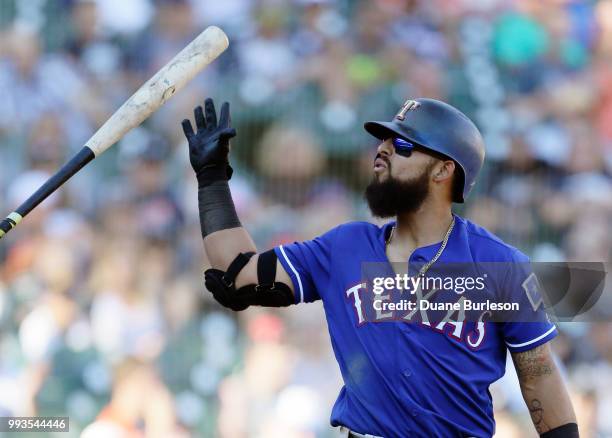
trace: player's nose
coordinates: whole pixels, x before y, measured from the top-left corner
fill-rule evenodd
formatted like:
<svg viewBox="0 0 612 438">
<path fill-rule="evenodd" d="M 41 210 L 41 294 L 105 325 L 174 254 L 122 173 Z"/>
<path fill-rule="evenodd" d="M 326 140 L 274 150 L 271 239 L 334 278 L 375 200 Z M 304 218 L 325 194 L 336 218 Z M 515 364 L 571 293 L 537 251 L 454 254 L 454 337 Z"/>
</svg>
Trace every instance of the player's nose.
<svg viewBox="0 0 612 438">
<path fill-rule="evenodd" d="M 377 148 L 377 154 L 388 156 L 392 155 L 394 151 L 394 149 L 392 145 L 391 139 L 388 139 L 382 142 L 381 142 Z"/>
</svg>

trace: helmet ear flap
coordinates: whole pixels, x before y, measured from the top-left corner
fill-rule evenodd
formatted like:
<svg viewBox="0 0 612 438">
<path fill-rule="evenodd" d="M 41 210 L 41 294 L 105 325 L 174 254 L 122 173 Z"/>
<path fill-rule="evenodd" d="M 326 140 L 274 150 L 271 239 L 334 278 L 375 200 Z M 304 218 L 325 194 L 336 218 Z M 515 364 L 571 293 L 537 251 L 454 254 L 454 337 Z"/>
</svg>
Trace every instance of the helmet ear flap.
<svg viewBox="0 0 612 438">
<path fill-rule="evenodd" d="M 465 183 L 465 175 L 463 170 L 461 166 L 456 163 L 455 170 L 453 177 L 452 186 L 452 201 L 458 203 L 464 203 L 463 191 Z"/>
</svg>

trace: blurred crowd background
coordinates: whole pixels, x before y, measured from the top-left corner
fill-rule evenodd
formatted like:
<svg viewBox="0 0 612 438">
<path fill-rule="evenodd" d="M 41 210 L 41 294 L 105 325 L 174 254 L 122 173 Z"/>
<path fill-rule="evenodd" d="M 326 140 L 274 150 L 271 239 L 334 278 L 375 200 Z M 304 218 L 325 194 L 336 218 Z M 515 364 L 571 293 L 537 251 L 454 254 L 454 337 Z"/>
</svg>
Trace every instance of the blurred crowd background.
<svg viewBox="0 0 612 438">
<path fill-rule="evenodd" d="M 207 96 L 230 101 L 237 138 L 232 142 L 233 193 L 241 219 L 262 251 L 280 243 L 311 238 L 344 221 L 369 218 L 361 193 L 370 176 L 376 142 L 361 129 L 366 119 L 390 119 L 407 97 L 438 97 L 462 109 L 479 125 L 487 141 L 487 164 L 471 198 L 457 210 L 540 261 L 610 261 L 612 239 L 612 1 L 502 0 L 0 0 L 0 205 L 5 215 L 24 200 L 82 144 L 128 96 L 209 24 L 220 25 L 232 40 L 227 52 L 154 115 L 42 204 L 0 244 L 0 415 L 69 415 L 72 436 L 89 425 L 87 437 L 107 437 L 121 429 L 133 437 L 331 437 L 328 414 L 342 382 L 330 348 L 322 307 L 316 303 L 277 311 L 253 309 L 237 314 L 224 311 L 205 290 L 202 279 L 206 262 L 200 237 L 196 186 L 179 123 Z M 561 335 L 553 344 L 565 368 L 583 437 L 612 437 L 612 323 L 561 323 Z M 507 375 L 492 388 L 500 438 L 535 436 L 510 364 Z"/>
</svg>

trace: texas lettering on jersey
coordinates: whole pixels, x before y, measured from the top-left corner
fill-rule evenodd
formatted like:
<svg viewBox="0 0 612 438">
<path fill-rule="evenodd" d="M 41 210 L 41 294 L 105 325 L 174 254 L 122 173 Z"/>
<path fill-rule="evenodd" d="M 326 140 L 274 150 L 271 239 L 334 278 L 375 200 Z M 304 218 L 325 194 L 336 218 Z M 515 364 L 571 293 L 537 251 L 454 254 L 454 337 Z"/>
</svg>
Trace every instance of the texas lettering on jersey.
<svg viewBox="0 0 612 438">
<path fill-rule="evenodd" d="M 488 311 L 481 311 L 475 324 L 467 321 L 465 313 L 460 310 L 449 311 L 441 321 L 435 321 L 429 318 L 428 310 L 422 307 L 409 310 L 388 310 L 384 311 L 379 308 L 374 308 L 375 316 L 374 320 L 366 320 L 366 308 L 368 301 L 362 299 L 362 294 L 368 292 L 366 283 L 360 283 L 344 291 L 346 296 L 354 308 L 356 314 L 357 326 L 369 323 L 396 321 L 400 323 L 417 323 L 424 327 L 428 327 L 437 332 L 451 337 L 458 341 L 465 342 L 473 349 L 477 349 L 482 343 L 485 337 L 487 327 L 486 320 L 492 314 Z M 426 292 L 416 288 L 413 302 L 428 300 L 438 291 L 434 289 Z M 476 326 L 465 334 L 464 329 L 467 324 Z M 456 302 L 460 308 L 463 297 L 459 297 Z M 450 331 L 446 328 L 450 326 Z"/>
</svg>

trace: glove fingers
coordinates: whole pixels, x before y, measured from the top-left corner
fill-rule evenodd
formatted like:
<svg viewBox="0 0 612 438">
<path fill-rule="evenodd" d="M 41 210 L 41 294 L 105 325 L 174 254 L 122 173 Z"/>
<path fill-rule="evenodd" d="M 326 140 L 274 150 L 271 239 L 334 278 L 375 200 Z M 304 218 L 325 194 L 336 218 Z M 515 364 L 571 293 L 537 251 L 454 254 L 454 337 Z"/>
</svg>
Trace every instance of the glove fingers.
<svg viewBox="0 0 612 438">
<path fill-rule="evenodd" d="M 217 118 L 215 109 L 214 102 L 210 97 L 205 100 L 205 111 L 206 125 L 209 131 L 216 129 L 217 125 Z"/>
<path fill-rule="evenodd" d="M 182 124 L 183 131 L 186 138 L 189 140 L 190 137 L 194 135 L 194 131 L 190 121 L 188 119 L 184 119 L 181 124 Z"/>
<path fill-rule="evenodd" d="M 229 102 L 224 102 L 220 110 L 219 127 L 221 128 L 225 128 L 230 126 L 230 112 L 229 110 L 230 106 Z"/>
<path fill-rule="evenodd" d="M 198 131 L 205 130 L 206 128 L 206 122 L 204 117 L 203 110 L 201 106 L 199 106 L 195 108 L 194 113 L 197 129 Z"/>
<path fill-rule="evenodd" d="M 220 132 L 219 137 L 222 140 L 228 140 L 236 136 L 236 130 L 233 128 L 227 128 Z"/>
<path fill-rule="evenodd" d="M 234 128 L 227 128 L 219 133 L 219 140 L 218 145 L 219 149 L 226 157 L 229 152 L 229 140 L 235 136 L 236 132 Z"/>
</svg>

